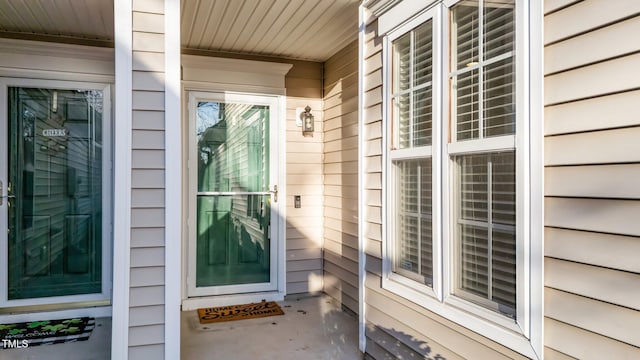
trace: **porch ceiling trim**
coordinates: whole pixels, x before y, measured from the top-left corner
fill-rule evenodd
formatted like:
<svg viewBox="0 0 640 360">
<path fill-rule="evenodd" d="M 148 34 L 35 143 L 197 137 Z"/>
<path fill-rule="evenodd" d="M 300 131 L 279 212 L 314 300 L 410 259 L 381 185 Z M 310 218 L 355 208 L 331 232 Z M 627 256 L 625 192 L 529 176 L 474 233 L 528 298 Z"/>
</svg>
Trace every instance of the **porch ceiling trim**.
<svg viewBox="0 0 640 360">
<path fill-rule="evenodd" d="M 288 73 L 293 64 L 260 61 L 233 59 L 229 58 L 211 57 L 195 55 L 182 55 L 182 64 L 186 67 L 205 69 L 214 69 L 218 71 L 239 71 L 255 73 L 264 73 L 274 75 L 284 76 Z"/>
<path fill-rule="evenodd" d="M 225 84 L 227 90 L 234 91 L 254 91 L 261 93 L 285 94 L 285 76 L 292 67 L 292 64 L 236 59 L 210 57 L 195 55 L 182 55 L 183 74 L 181 79 L 192 91 L 199 88 L 210 89 L 211 84 Z"/>
<path fill-rule="evenodd" d="M 70 39 L 101 41 L 112 41 L 114 32 L 114 0 L 62 0 L 28 1 L 0 0 L 0 33 L 11 34 L 25 38 L 39 34 Z"/>
<path fill-rule="evenodd" d="M 14 39 L 6 38 L 0 38 L 0 51 L 4 51 L 9 50 L 14 53 L 33 55 L 39 55 L 75 58 L 92 59 L 113 62 L 114 50 L 110 48 L 98 48 L 60 43 L 56 43 Z"/>
</svg>

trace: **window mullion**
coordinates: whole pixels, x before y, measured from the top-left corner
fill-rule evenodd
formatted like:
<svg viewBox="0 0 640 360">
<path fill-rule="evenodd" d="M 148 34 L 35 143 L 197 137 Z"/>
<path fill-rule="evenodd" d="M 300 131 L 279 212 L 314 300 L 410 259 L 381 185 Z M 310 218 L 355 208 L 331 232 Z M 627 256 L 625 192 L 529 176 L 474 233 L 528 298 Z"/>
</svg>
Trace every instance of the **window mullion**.
<svg viewBox="0 0 640 360">
<path fill-rule="evenodd" d="M 422 246 L 421 219 L 421 198 L 422 200 L 421 194 L 422 190 L 421 181 L 422 166 L 418 163 L 417 170 L 417 207 L 416 211 L 417 215 L 417 247 L 418 251 L 417 255 L 418 261 L 418 273 L 422 276 L 422 258 L 421 254 L 422 250 Z"/>
<path fill-rule="evenodd" d="M 410 48 L 409 63 L 409 119 L 409 147 L 414 147 L 414 101 L 413 97 L 414 91 L 414 62 L 415 56 L 414 52 L 415 38 L 415 31 L 410 31 L 410 40 L 409 44 Z"/>
<path fill-rule="evenodd" d="M 432 156 L 432 146 L 422 146 L 424 147 L 419 147 L 404 149 L 393 150 L 389 152 L 389 157 L 391 161 L 400 160 L 418 159 Z"/>
<path fill-rule="evenodd" d="M 401 90 L 391 94 L 392 97 L 395 98 L 399 97 L 402 95 L 409 94 L 428 87 L 432 86 L 433 82 L 434 81 L 429 81 L 419 85 L 409 88 L 405 90 Z"/>
<path fill-rule="evenodd" d="M 391 124 L 391 149 L 395 149 L 400 147 L 399 142 L 399 113 L 399 96 L 395 96 L 397 97 L 392 97 L 392 101 L 391 105 L 393 114 L 393 120 Z"/>
<path fill-rule="evenodd" d="M 448 63 L 449 73 L 447 77 L 449 81 L 448 90 L 451 113 L 450 121 L 448 125 L 449 130 L 450 142 L 455 143 L 457 140 L 457 129 L 458 125 L 457 114 L 457 96 L 451 96 L 454 94 L 453 87 L 455 86 L 457 93 L 457 80 L 458 82 L 457 68 L 453 65 L 458 63 L 458 55 L 457 51 L 450 51 L 452 56 Z M 458 26 L 457 22 L 452 22 L 452 24 L 448 41 L 449 46 L 452 47 L 452 43 L 451 39 L 457 39 L 458 33 Z"/>
<path fill-rule="evenodd" d="M 479 0 L 478 19 L 478 138 L 483 140 L 484 136 L 484 97 L 483 90 L 484 86 L 483 82 L 484 72 L 484 25 L 484 0 Z"/>
<path fill-rule="evenodd" d="M 488 292 L 487 290 L 489 300 L 493 299 L 492 289 L 493 287 L 493 279 L 492 275 L 493 271 L 492 241 L 493 225 L 492 202 L 492 178 L 493 164 L 490 157 L 487 166 L 487 220 L 488 224 L 487 235 L 487 257 L 488 261 L 487 272 Z"/>
</svg>

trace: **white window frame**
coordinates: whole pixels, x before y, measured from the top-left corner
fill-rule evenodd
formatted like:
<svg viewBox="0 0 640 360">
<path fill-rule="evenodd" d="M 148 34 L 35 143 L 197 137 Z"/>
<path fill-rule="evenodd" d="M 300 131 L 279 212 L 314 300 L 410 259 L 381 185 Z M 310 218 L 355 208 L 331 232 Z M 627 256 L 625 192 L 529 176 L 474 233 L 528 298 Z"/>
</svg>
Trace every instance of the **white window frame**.
<svg viewBox="0 0 640 360">
<path fill-rule="evenodd" d="M 542 167 L 542 121 L 531 121 L 542 118 L 542 28 L 542 5 L 516 0 L 515 24 L 516 91 L 516 134 L 474 141 L 450 142 L 449 96 L 449 10 L 461 0 L 444 0 L 426 5 L 412 17 L 396 17 L 405 3 L 399 2 L 393 10 L 380 15 L 380 22 L 390 31 L 378 35 L 383 37 L 383 147 L 383 214 L 382 283 L 383 288 L 531 358 L 542 358 L 543 281 L 542 238 L 543 216 Z M 391 104 L 392 78 L 392 42 L 429 19 L 433 19 L 433 95 L 432 145 L 431 149 L 433 198 L 433 288 L 429 287 L 393 272 L 393 262 L 396 214 L 390 208 L 395 191 L 391 149 L 392 108 Z M 516 272 L 517 296 L 515 321 L 503 315 L 454 295 L 455 257 L 455 204 L 451 203 L 455 198 L 456 186 L 453 156 L 491 151 L 516 149 Z M 393 20 L 391 16 L 398 18 L 394 27 L 389 25 Z"/>
<path fill-rule="evenodd" d="M 441 90 L 438 85 L 442 83 L 441 42 L 437 41 L 442 36 L 439 12 L 439 8 L 432 8 L 391 31 L 384 39 L 383 58 L 386 64 L 382 66 L 386 70 L 385 80 L 383 84 L 386 100 L 383 104 L 388 121 L 384 123 L 384 132 L 386 136 L 383 158 L 387 175 L 383 177 L 383 188 L 388 189 L 385 193 L 385 204 L 393 204 L 396 188 L 394 184 L 396 174 L 393 170 L 393 160 L 404 160 L 430 158 L 432 170 L 432 192 L 433 196 L 432 213 L 433 275 L 433 282 L 431 287 L 417 282 L 405 276 L 393 272 L 393 259 L 395 259 L 395 243 L 391 241 L 386 241 L 383 247 L 383 287 L 398 293 L 407 293 L 408 297 L 416 302 L 425 296 L 434 299 L 442 299 L 442 270 L 441 257 L 436 255 L 442 252 L 440 239 L 442 235 L 441 220 L 439 197 L 441 181 L 437 181 L 437 171 L 441 166 L 441 124 L 438 120 L 442 113 Z M 393 108 L 391 104 L 392 93 L 391 84 L 393 74 L 392 45 L 394 41 L 429 20 L 432 20 L 432 39 L 434 40 L 432 64 L 432 141 L 430 146 L 391 150 L 390 145 L 393 140 L 388 136 L 392 133 L 393 123 L 392 116 Z M 394 239 L 397 230 L 396 216 L 389 210 L 385 216 L 387 221 L 383 223 L 383 232 L 387 235 L 387 239 Z M 382 207 L 387 210 L 387 205 Z M 386 184 L 392 185 L 387 188 Z"/>
<path fill-rule="evenodd" d="M 460 203 L 458 196 L 459 178 L 454 157 L 463 155 L 496 153 L 502 151 L 514 151 L 516 163 L 516 291 L 516 328 L 511 320 L 491 310 L 487 314 L 483 311 L 481 315 L 498 324 L 515 332 L 522 332 L 525 336 L 529 335 L 527 323 L 528 318 L 524 313 L 524 286 L 517 285 L 529 283 L 527 274 L 523 271 L 529 264 L 524 252 L 524 227 L 529 225 L 525 220 L 527 216 L 522 194 L 526 194 L 526 180 L 524 170 L 528 165 L 527 141 L 517 141 L 527 127 L 525 124 L 526 118 L 522 110 L 526 105 L 525 98 L 517 96 L 526 92 L 523 80 L 523 65 L 516 41 L 516 47 L 510 55 L 502 54 L 486 62 L 482 60 L 483 50 L 479 45 L 478 65 L 461 70 L 451 69 L 452 60 L 447 58 L 445 72 L 449 81 L 455 76 L 478 69 L 478 83 L 483 83 L 482 77 L 485 67 L 510 56 L 515 56 L 516 132 L 512 135 L 502 135 L 488 138 L 483 135 L 483 91 L 478 92 L 479 113 L 478 120 L 478 137 L 473 139 L 457 141 L 456 131 L 457 121 L 450 113 L 446 119 L 450 125 L 445 131 L 450 130 L 443 135 L 451 139 L 447 145 L 446 156 L 449 162 L 449 172 L 443 186 L 444 192 L 450 196 L 448 202 L 444 202 L 444 210 L 449 213 L 448 229 L 451 233 L 444 239 L 449 242 L 447 259 L 450 271 L 446 282 L 444 294 L 450 294 L 444 301 L 473 313 L 477 306 L 471 302 L 453 294 L 458 290 L 468 298 L 477 297 L 482 303 L 490 304 L 494 301 L 479 298 L 457 286 L 458 278 L 456 270 L 459 255 L 456 249 L 459 241 L 457 230 L 457 213 Z M 451 104 L 450 109 L 455 106 L 455 98 L 450 86 L 443 86 Z M 461 1 L 455 0 L 448 0 L 445 5 L 444 14 L 449 14 L 451 8 Z M 479 38 L 483 37 L 482 10 L 479 14 Z M 516 6 L 515 20 L 517 25 L 521 20 L 520 6 Z M 446 29 L 444 42 L 453 37 L 453 29 Z M 513 39 L 518 39 L 518 33 L 523 31 L 516 25 L 516 33 Z M 481 10 L 485 0 L 480 0 L 478 5 Z"/>
</svg>

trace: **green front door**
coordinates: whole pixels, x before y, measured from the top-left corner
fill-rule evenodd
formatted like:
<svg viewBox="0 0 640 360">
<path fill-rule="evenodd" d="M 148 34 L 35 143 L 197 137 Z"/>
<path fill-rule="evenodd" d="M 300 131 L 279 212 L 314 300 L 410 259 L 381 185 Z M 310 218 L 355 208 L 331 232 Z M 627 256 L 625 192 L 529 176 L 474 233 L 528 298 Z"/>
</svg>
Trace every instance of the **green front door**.
<svg viewBox="0 0 640 360">
<path fill-rule="evenodd" d="M 197 168 L 197 185 L 195 217 L 196 223 L 195 288 L 228 287 L 226 293 L 244 292 L 236 286 L 243 285 L 248 289 L 259 290 L 261 284 L 275 283 L 273 276 L 272 240 L 270 235 L 273 200 L 271 177 L 271 163 L 270 132 L 272 105 L 225 98 L 193 101 L 195 115 L 195 132 Z"/>
<path fill-rule="evenodd" d="M 7 219 L 6 255 L 7 263 L 2 265 L 8 272 L 6 301 L 60 297 L 55 302 L 81 301 L 76 295 L 103 293 L 103 287 L 103 165 L 103 90 L 71 90 L 17 87 L 7 88 L 8 101 L 7 139 L 0 154 L 7 160 L 6 175 L 3 192 Z"/>
</svg>

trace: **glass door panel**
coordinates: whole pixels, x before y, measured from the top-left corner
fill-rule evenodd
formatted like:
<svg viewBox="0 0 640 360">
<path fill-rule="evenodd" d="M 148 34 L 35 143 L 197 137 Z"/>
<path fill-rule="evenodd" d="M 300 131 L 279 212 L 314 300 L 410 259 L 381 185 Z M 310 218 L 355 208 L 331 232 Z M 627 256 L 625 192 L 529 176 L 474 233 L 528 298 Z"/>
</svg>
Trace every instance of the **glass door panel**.
<svg viewBox="0 0 640 360">
<path fill-rule="evenodd" d="M 8 176 L 8 194 L 15 197 L 9 198 L 8 219 L 8 300 L 12 300 L 102 293 L 102 144 L 103 92 L 93 90 L 59 90 L 35 88 L 9 87 Z"/>
<path fill-rule="evenodd" d="M 196 224 L 197 231 L 196 248 L 196 287 L 204 287 L 267 283 L 271 282 L 271 240 L 270 235 L 271 195 L 269 191 L 270 167 L 270 143 L 269 136 L 270 106 L 239 102 L 207 101 L 196 102 L 197 177 Z"/>
</svg>

